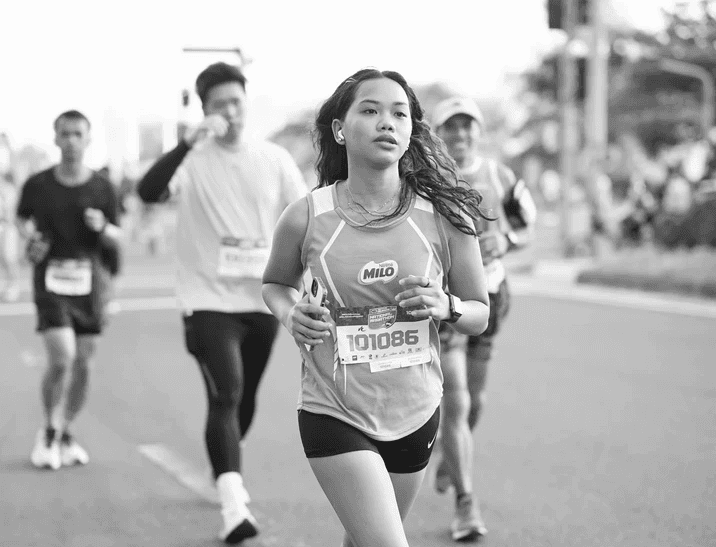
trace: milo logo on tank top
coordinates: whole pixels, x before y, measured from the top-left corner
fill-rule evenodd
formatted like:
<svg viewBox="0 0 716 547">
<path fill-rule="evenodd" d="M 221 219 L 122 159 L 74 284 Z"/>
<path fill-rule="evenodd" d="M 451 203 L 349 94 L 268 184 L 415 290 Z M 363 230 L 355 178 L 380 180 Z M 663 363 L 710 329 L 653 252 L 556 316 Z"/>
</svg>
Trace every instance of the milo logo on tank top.
<svg viewBox="0 0 716 547">
<path fill-rule="evenodd" d="M 398 273 L 398 263 L 394 260 L 390 260 L 378 263 L 372 261 L 368 263 L 359 270 L 358 281 L 363 285 L 370 285 L 382 281 L 383 283 L 387 283 L 394 279 Z"/>
</svg>

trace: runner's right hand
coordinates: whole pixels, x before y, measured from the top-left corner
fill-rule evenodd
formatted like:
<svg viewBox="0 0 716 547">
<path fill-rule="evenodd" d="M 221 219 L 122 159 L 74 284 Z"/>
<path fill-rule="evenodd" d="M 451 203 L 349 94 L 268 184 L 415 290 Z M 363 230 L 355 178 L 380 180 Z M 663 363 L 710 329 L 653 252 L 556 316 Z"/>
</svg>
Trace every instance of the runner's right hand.
<svg viewBox="0 0 716 547">
<path fill-rule="evenodd" d="M 298 342 L 313 346 L 323 343 L 323 339 L 330 335 L 330 324 L 325 321 L 329 316 L 330 312 L 327 308 L 313 304 L 308 302 L 308 295 L 305 295 L 303 299 L 296 303 L 291 309 L 286 319 L 286 327 L 294 338 Z"/>
<path fill-rule="evenodd" d="M 28 241 L 26 248 L 26 258 L 34 265 L 39 264 L 47 255 L 51 247 L 49 240 L 43 238 L 41 234 L 35 233 Z"/>
<path fill-rule="evenodd" d="M 204 120 L 196 127 L 187 131 L 184 137 L 185 142 L 190 146 L 210 135 L 223 136 L 228 130 L 229 124 L 221 115 L 213 114 L 204 118 Z"/>
</svg>

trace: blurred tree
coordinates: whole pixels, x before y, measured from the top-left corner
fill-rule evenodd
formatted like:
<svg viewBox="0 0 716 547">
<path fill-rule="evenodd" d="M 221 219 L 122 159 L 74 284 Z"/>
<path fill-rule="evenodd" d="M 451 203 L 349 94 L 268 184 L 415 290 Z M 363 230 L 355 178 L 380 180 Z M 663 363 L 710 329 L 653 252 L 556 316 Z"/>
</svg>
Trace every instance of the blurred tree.
<svg viewBox="0 0 716 547">
<path fill-rule="evenodd" d="M 701 124 L 702 84 L 697 79 L 664 71 L 657 62 L 661 59 L 673 59 L 699 66 L 711 72 L 716 80 L 716 0 L 702 0 L 696 3 L 678 4 L 671 10 L 662 10 L 665 22 L 663 30 L 654 35 L 633 29 L 615 28 L 610 31 L 612 47 L 609 63 L 610 77 L 610 129 L 613 136 L 626 132 L 633 132 L 640 138 L 650 153 L 655 153 L 660 146 L 674 144 L 696 133 Z M 558 52 L 546 56 L 536 69 L 523 75 L 528 88 L 546 101 L 556 101 L 556 84 L 558 77 Z M 583 100 L 586 68 L 582 64 L 579 68 L 578 97 Z"/>
</svg>

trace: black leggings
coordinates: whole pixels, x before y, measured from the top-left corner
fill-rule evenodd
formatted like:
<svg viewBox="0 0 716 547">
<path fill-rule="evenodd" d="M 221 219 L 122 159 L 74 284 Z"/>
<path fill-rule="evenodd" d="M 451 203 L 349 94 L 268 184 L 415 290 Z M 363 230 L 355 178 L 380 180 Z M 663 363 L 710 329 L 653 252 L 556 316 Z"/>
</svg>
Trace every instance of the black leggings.
<svg viewBox="0 0 716 547">
<path fill-rule="evenodd" d="M 257 391 L 268 360 L 280 324 L 273 315 L 262 313 L 229 313 L 210 311 L 196 311 L 184 317 L 186 349 L 197 359 L 206 385 L 208 411 L 205 432 L 205 442 L 215 478 L 225 472 L 241 470 L 241 457 L 239 443 L 250 427 L 255 412 Z"/>
</svg>

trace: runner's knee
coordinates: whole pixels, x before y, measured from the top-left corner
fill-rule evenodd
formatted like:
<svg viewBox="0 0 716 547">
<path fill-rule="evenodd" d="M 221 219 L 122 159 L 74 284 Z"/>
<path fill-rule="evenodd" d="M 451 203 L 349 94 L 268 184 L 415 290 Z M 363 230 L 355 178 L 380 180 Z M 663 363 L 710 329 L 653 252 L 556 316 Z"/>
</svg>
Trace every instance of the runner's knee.
<svg viewBox="0 0 716 547">
<path fill-rule="evenodd" d="M 47 369 L 45 375 L 45 379 L 54 382 L 52 383 L 61 381 L 65 374 L 67 370 L 69 370 L 72 364 L 67 362 L 62 362 L 51 360 L 48 362 Z"/>
<path fill-rule="evenodd" d="M 232 387 L 222 386 L 223 387 L 210 394 L 209 403 L 212 409 L 217 410 L 226 411 L 230 410 L 234 411 L 238 409 L 241 399 L 241 389 L 237 386 Z"/>
<path fill-rule="evenodd" d="M 77 356 L 77 349 L 74 342 L 74 336 L 66 336 L 64 332 L 45 333 L 45 340 L 50 366 L 63 368 L 71 367 Z"/>
</svg>

